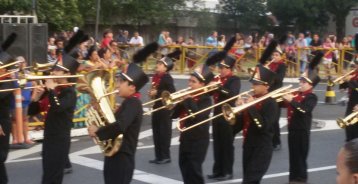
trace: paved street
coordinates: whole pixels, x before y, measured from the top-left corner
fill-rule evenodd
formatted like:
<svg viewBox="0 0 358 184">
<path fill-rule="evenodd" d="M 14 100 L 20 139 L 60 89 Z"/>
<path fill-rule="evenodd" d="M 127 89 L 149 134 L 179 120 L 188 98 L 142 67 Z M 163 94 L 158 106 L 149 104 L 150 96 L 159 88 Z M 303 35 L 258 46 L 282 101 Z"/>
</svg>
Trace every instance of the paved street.
<svg viewBox="0 0 358 184">
<path fill-rule="evenodd" d="M 315 122 L 312 129 L 310 150 L 308 162 L 309 166 L 309 182 L 312 184 L 334 184 L 336 175 L 335 166 L 335 161 L 337 152 L 344 142 L 344 131 L 337 126 L 335 119 L 344 116 L 345 106 L 339 105 L 327 105 L 323 103 L 326 88 L 326 84 L 319 84 L 315 90 L 320 102 L 314 112 L 314 116 Z M 172 162 L 164 165 L 154 165 L 147 162 L 154 158 L 152 135 L 150 116 L 145 116 L 142 126 L 136 156 L 136 168 L 132 184 L 152 183 L 161 184 L 171 184 L 182 183 L 182 180 L 178 164 L 179 133 L 175 128 L 175 120 L 173 123 L 173 134 L 171 144 L 171 150 Z M 70 157 L 74 169 L 73 173 L 64 176 L 64 184 L 77 184 L 81 183 L 92 184 L 99 184 L 103 183 L 102 171 L 103 165 L 103 156 L 100 152 L 98 146 L 94 145 L 93 141 L 86 136 L 72 138 L 71 152 Z M 42 174 L 41 153 L 42 144 L 40 143 L 27 150 L 11 150 L 8 157 L 7 166 L 10 182 L 10 184 L 36 184 L 40 183 Z M 283 143 L 282 149 L 274 152 L 270 167 L 262 182 L 264 184 L 280 184 L 287 183 L 288 179 L 288 154 L 286 120 L 286 112 L 283 110 L 280 123 L 281 127 L 281 139 Z M 242 178 L 242 135 L 238 134 L 235 141 L 235 150 L 234 179 L 223 182 L 217 182 L 214 180 L 206 180 L 207 183 L 217 184 L 222 183 L 240 183 Z M 203 166 L 204 174 L 210 174 L 213 163 L 213 150 L 211 143 Z M 177 89 L 183 89 L 186 85 L 187 81 L 184 79 L 176 79 L 175 84 Z M 246 81 L 242 81 L 242 91 L 250 89 L 250 84 Z M 338 91 L 336 86 L 337 101 L 344 94 Z M 148 88 L 148 84 L 144 90 L 143 101 L 147 101 L 145 93 Z M 295 83 L 292 85 L 296 86 L 299 84 Z"/>
</svg>

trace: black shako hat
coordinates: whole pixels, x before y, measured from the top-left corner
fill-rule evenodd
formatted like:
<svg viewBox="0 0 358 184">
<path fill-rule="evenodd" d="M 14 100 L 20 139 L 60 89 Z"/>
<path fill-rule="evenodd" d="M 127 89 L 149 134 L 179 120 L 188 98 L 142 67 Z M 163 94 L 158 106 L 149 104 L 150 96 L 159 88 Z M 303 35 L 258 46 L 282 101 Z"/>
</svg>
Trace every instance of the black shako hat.
<svg viewBox="0 0 358 184">
<path fill-rule="evenodd" d="M 249 81 L 254 84 L 270 85 L 269 86 L 273 83 L 276 74 L 268 68 L 262 65 L 258 65 L 255 69 L 255 70 L 250 80 Z"/>
<path fill-rule="evenodd" d="M 149 80 L 149 78 L 144 72 L 137 64 L 138 63 L 144 62 L 148 56 L 156 51 L 159 47 L 158 43 L 154 42 L 147 45 L 142 49 L 135 53 L 132 58 L 133 62 L 129 64 L 126 70 L 117 74 L 116 77 L 120 77 L 122 79 L 131 83 L 136 86 L 136 91 L 139 91 Z"/>
<path fill-rule="evenodd" d="M 175 49 L 174 51 L 168 54 L 161 59 L 157 61 L 160 62 L 161 62 L 166 66 L 167 70 L 168 71 L 172 70 L 174 66 L 174 64 L 177 59 L 180 55 L 181 54 L 181 50 L 179 49 Z"/>
<path fill-rule="evenodd" d="M 301 76 L 299 80 L 304 80 L 309 83 L 314 87 L 319 83 L 320 79 L 320 77 L 318 75 L 318 71 L 317 67 L 321 60 L 324 55 L 322 52 L 318 52 L 314 57 L 311 62 L 310 62 L 308 67 L 304 73 Z"/>
<path fill-rule="evenodd" d="M 17 34 L 15 33 L 11 33 L 1 45 L 0 52 L 0 61 L 2 64 L 3 65 L 9 64 L 9 63 L 13 62 L 13 57 L 8 53 L 5 51 L 13 44 L 17 37 Z"/>
<path fill-rule="evenodd" d="M 209 66 L 205 64 L 206 65 L 203 65 L 194 69 L 193 73 L 189 74 L 195 77 L 201 82 L 205 83 L 206 86 L 209 82 L 211 82 L 214 77 L 214 75 Z"/>
<path fill-rule="evenodd" d="M 78 44 L 79 44 L 88 40 L 89 38 L 89 36 L 84 34 L 85 33 L 81 30 L 78 30 L 75 35 L 73 35 L 66 46 L 65 45 L 64 51 L 62 55 L 62 65 L 69 70 L 71 74 L 75 74 L 80 64 L 81 63 L 77 62 L 77 58 L 73 57 L 74 55 L 73 51 L 75 52 L 78 50 L 74 49 Z M 54 67 L 57 66 L 57 62 L 55 66 L 54 64 Z"/>
<path fill-rule="evenodd" d="M 222 66 L 229 68 L 233 68 L 235 64 L 236 60 L 235 57 L 228 54 L 229 51 L 235 43 L 236 41 L 236 37 L 234 36 L 228 41 L 223 49 L 223 51 L 220 51 L 216 53 L 210 57 L 206 60 L 206 65 L 214 65 L 219 62 L 220 62 L 219 65 Z"/>
</svg>

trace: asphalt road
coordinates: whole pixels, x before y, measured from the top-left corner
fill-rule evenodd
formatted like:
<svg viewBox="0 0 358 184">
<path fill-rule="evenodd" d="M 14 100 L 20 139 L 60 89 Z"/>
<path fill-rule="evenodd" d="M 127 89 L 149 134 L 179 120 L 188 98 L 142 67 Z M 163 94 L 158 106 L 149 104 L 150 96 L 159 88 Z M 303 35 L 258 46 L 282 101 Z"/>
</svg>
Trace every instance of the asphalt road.
<svg viewBox="0 0 358 184">
<path fill-rule="evenodd" d="M 336 155 L 339 149 L 344 143 L 344 131 L 336 125 L 335 119 L 344 115 L 345 107 L 341 105 L 330 105 L 324 104 L 326 84 L 319 84 L 315 90 L 320 102 L 314 111 L 314 118 L 315 122 L 312 128 L 310 150 L 308 161 L 309 168 L 309 183 L 314 184 L 334 184 L 336 175 L 335 167 Z M 154 156 L 150 116 L 145 116 L 142 126 L 136 156 L 136 168 L 132 183 L 135 184 L 150 183 L 163 184 L 171 184 L 182 183 L 182 180 L 178 164 L 179 133 L 173 124 L 171 147 L 172 162 L 164 165 L 154 165 L 147 162 L 155 157 Z M 76 184 L 80 183 L 93 184 L 99 184 L 103 183 L 102 169 L 103 167 L 103 157 L 98 148 L 88 136 L 73 137 L 72 142 L 70 158 L 73 166 L 73 173 L 65 175 L 63 184 Z M 42 171 L 41 152 L 42 144 L 39 143 L 29 149 L 23 150 L 11 150 L 6 164 L 10 181 L 10 184 L 38 184 L 41 180 Z M 286 120 L 285 121 L 286 112 L 282 111 L 281 130 L 282 149 L 274 152 L 270 167 L 261 183 L 265 184 L 282 184 L 288 182 L 288 154 Z M 214 180 L 206 180 L 207 183 L 240 183 L 242 176 L 242 139 L 241 134 L 238 134 L 235 141 L 235 150 L 234 179 L 223 182 L 217 182 Z M 205 175 L 211 173 L 213 162 L 213 152 L 212 144 L 210 144 L 205 161 L 203 165 L 203 171 Z M 183 89 L 187 83 L 186 79 L 176 79 L 175 84 L 177 89 Z M 242 91 L 250 89 L 250 84 L 246 81 L 242 81 Z M 343 94 L 336 89 L 336 95 L 338 101 Z M 146 95 L 143 95 L 143 102 L 147 101 Z M 294 87 L 299 84 L 293 83 Z M 147 90 L 148 84 L 143 92 Z"/>
</svg>

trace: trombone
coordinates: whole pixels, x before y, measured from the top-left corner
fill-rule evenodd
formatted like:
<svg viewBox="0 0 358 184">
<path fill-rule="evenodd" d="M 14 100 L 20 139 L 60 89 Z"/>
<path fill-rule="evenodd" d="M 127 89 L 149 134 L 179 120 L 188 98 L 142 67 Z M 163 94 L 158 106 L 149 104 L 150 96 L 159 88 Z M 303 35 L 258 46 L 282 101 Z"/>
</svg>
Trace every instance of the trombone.
<svg viewBox="0 0 358 184">
<path fill-rule="evenodd" d="M 0 69 L 6 68 L 11 66 L 19 64 L 25 61 L 13 61 L 15 62 L 11 62 L 11 63 L 0 66 Z"/>
<path fill-rule="evenodd" d="M 236 121 L 236 117 L 235 115 L 251 106 L 263 101 L 268 98 L 276 96 L 277 97 L 282 97 L 277 95 L 281 94 L 279 95 L 288 94 L 283 91 L 285 91 L 292 87 L 292 85 L 287 85 L 289 86 L 282 87 L 267 94 L 250 102 L 244 104 L 236 107 L 231 107 L 230 105 L 226 104 L 222 106 L 222 109 L 223 113 L 222 113 L 227 121 L 228 121 L 230 125 L 234 125 Z M 257 122 L 257 126 L 259 127 L 263 126 Z"/>
<path fill-rule="evenodd" d="M 283 97 L 284 95 L 294 93 L 299 91 L 300 89 L 300 87 L 296 88 L 288 90 L 285 92 L 278 93 L 273 95 L 272 98 L 276 99 L 276 103 L 277 101 L 278 103 L 283 101 Z"/>
<path fill-rule="evenodd" d="M 356 124 L 358 121 L 358 111 L 355 111 L 353 112 L 344 118 L 339 118 L 336 120 L 339 127 L 342 128 L 347 128 L 345 127 L 350 126 Z"/>
<path fill-rule="evenodd" d="M 344 82 L 344 78 L 345 78 L 350 75 L 354 73 L 356 70 L 357 69 L 352 69 L 352 70 L 341 76 L 332 81 L 332 84 L 343 83 Z"/>
<path fill-rule="evenodd" d="M 162 100 L 161 96 L 160 98 L 155 99 L 148 102 L 142 104 L 142 106 L 145 106 L 153 104 L 158 101 Z M 184 92 L 190 90 L 190 88 L 187 88 L 177 91 L 174 93 L 172 94 Z M 163 90 L 162 94 L 164 92 Z"/>
<path fill-rule="evenodd" d="M 30 87 L 21 87 L 8 89 L 4 89 L 0 90 L 0 94 L 2 92 L 7 92 L 14 91 L 20 89 L 25 89 L 25 90 L 37 88 L 39 86 L 34 86 Z M 56 88 L 57 87 L 60 86 L 75 85 L 77 84 L 75 83 L 66 83 L 62 84 L 57 84 Z"/>
<path fill-rule="evenodd" d="M 201 95 L 218 89 L 221 84 L 220 82 L 215 82 L 215 83 L 196 89 L 186 88 L 184 89 L 171 94 L 167 91 L 163 91 L 161 95 L 161 98 L 158 98 L 162 101 L 163 105 L 163 106 L 160 107 L 144 113 L 144 115 L 147 115 L 165 108 L 169 109 L 173 108 L 173 106 L 183 101 L 183 97 L 187 96 L 188 95 L 192 95 L 192 97 L 200 96 Z M 152 101 L 154 101 L 154 102 L 159 100 L 157 99 Z"/>
<path fill-rule="evenodd" d="M 185 117 L 178 120 L 177 125 L 177 129 L 181 132 L 183 132 L 191 129 L 195 127 L 199 126 L 224 115 L 224 113 L 221 113 L 214 116 L 205 120 L 188 127 L 181 128 L 180 126 L 180 122 L 192 117 L 193 117 L 201 113 L 212 109 L 215 107 L 219 106 L 228 102 L 236 99 L 242 96 L 247 95 L 252 92 L 253 92 L 252 88 L 251 90 L 246 91 L 235 96 L 218 103 L 216 103 L 216 104 L 201 110 L 191 114 L 191 115 Z"/>
</svg>

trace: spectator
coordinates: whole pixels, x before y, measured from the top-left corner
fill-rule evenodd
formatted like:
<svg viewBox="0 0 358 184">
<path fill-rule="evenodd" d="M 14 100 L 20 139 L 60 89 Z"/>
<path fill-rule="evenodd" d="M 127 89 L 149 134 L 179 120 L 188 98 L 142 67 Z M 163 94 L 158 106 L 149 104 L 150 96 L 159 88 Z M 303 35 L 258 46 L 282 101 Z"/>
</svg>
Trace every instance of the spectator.
<svg viewBox="0 0 358 184">
<path fill-rule="evenodd" d="M 322 41 L 321 41 L 319 36 L 318 34 L 314 34 L 313 37 L 313 38 L 309 45 L 311 48 L 311 53 L 312 55 L 316 55 L 319 51 L 319 48 L 323 47 L 322 46 Z M 309 60 L 311 60 L 310 57 Z"/>
<path fill-rule="evenodd" d="M 47 62 L 53 63 L 57 61 L 58 57 L 57 59 L 57 55 L 56 53 L 57 47 L 53 45 L 49 45 L 48 48 L 47 58 Z"/>
<path fill-rule="evenodd" d="M 135 33 L 134 31 L 134 35 L 131 39 L 129 43 L 131 46 L 140 47 L 144 46 L 144 43 L 143 38 L 138 34 L 140 33 L 136 31 Z"/>
<path fill-rule="evenodd" d="M 344 52 L 344 58 L 343 65 L 343 69 L 346 71 L 349 65 L 353 58 L 353 57 L 352 53 L 348 52 Z M 344 37 L 341 44 L 340 43 L 339 48 L 344 50 L 352 48 L 351 47 L 351 42 L 349 42 L 348 37 Z"/>
<path fill-rule="evenodd" d="M 300 72 L 303 73 L 305 71 L 307 62 L 308 62 L 307 54 L 307 50 L 305 48 L 308 46 L 305 38 L 303 33 L 299 33 L 298 38 L 295 43 L 297 48 L 299 51 L 297 52 L 300 64 Z"/>
<path fill-rule="evenodd" d="M 329 37 L 328 36 L 325 40 L 325 42 L 323 44 L 323 48 L 325 49 L 325 53 L 323 59 L 323 63 L 327 71 L 328 76 L 330 76 L 330 70 L 332 66 L 333 53 L 334 45 Z"/>
<path fill-rule="evenodd" d="M 103 34 L 103 37 L 100 48 L 108 47 L 110 42 L 113 40 L 113 34 L 112 30 L 108 29 L 106 29 Z"/>
<path fill-rule="evenodd" d="M 226 43 L 226 39 L 225 35 L 220 35 L 218 38 L 218 46 L 220 47 L 224 47 Z"/>
<path fill-rule="evenodd" d="M 170 36 L 170 32 L 168 31 L 165 32 L 165 37 L 167 45 L 172 45 L 173 43 L 172 38 Z"/>
<path fill-rule="evenodd" d="M 353 139 L 345 144 L 340 150 L 337 156 L 336 169 L 337 172 L 336 181 L 337 184 L 354 184 L 358 183 L 358 139 Z"/>
<path fill-rule="evenodd" d="M 218 45 L 217 37 L 218 35 L 217 31 L 213 31 L 211 35 L 206 39 L 206 46 L 208 46 L 217 47 Z"/>
<path fill-rule="evenodd" d="M 176 42 L 174 43 L 177 45 L 181 46 L 185 46 L 186 44 L 183 36 L 179 36 Z"/>
<path fill-rule="evenodd" d="M 89 48 L 87 57 L 86 58 L 85 57 L 86 61 L 82 62 L 78 69 L 78 71 L 82 72 L 83 71 L 88 72 L 97 69 L 106 69 L 108 68 L 106 64 L 102 62 L 98 54 L 98 52 L 95 46 L 91 46 L 91 48 Z"/>
<path fill-rule="evenodd" d="M 111 50 L 107 47 L 103 47 L 105 48 L 101 48 L 98 52 L 98 54 L 101 60 L 101 62 L 105 64 L 106 65 L 105 68 L 109 68 L 110 69 L 114 67 L 115 66 L 115 62 L 112 58 L 112 54 Z"/>
<path fill-rule="evenodd" d="M 187 50 L 186 56 L 187 60 L 187 66 L 190 70 L 195 65 L 196 61 L 196 56 L 197 58 L 196 52 L 196 48 L 191 48 L 189 47 Z M 198 45 L 196 44 L 195 43 L 194 37 L 189 37 L 187 44 L 187 46 L 193 46 Z"/>
<path fill-rule="evenodd" d="M 305 36 L 305 38 L 307 45 L 310 45 L 311 41 L 312 41 L 311 34 L 309 31 L 306 31 Z"/>
</svg>

